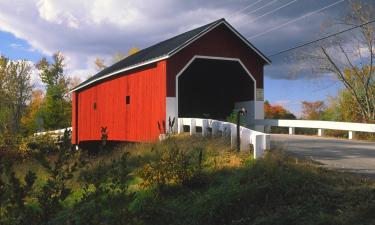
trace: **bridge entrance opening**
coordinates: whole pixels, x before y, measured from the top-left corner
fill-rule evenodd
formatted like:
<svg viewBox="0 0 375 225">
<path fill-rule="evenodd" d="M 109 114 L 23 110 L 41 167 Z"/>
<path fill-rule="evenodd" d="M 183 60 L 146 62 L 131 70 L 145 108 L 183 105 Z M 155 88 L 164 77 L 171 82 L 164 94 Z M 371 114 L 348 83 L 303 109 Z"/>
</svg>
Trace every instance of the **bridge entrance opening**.
<svg viewBox="0 0 375 225">
<path fill-rule="evenodd" d="M 224 120 L 233 112 L 236 102 L 250 101 L 254 101 L 255 89 L 255 83 L 250 74 L 245 69 L 241 63 L 237 60 L 207 59 L 197 58 L 178 76 L 178 116 L 188 118 L 209 118 L 213 119 Z"/>
</svg>

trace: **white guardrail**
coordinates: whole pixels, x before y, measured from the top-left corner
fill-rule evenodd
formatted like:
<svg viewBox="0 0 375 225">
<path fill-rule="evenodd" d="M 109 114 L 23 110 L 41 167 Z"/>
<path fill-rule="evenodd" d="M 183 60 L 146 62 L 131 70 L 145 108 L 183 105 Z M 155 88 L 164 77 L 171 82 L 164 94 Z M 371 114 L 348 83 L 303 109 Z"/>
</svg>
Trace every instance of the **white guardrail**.
<svg viewBox="0 0 375 225">
<path fill-rule="evenodd" d="M 203 137 L 206 136 L 210 133 L 208 129 L 211 129 L 212 136 L 217 136 L 221 135 L 225 138 L 230 138 L 231 142 L 231 147 L 235 148 L 237 144 L 237 125 L 229 122 L 224 122 L 216 120 L 207 119 L 191 118 L 178 118 L 178 133 L 183 133 L 183 126 L 190 126 L 190 135 L 196 134 L 196 127 L 201 127 Z M 270 136 L 271 135 L 256 131 L 240 126 L 240 147 L 241 151 L 249 151 L 252 144 L 253 146 L 254 158 L 256 159 L 262 157 L 266 149 L 270 149 Z M 60 137 L 63 135 L 66 129 L 70 130 L 73 128 L 69 127 L 64 129 L 35 133 L 36 136 L 49 134 L 53 136 Z"/>
<path fill-rule="evenodd" d="M 257 125 L 261 125 L 265 126 L 265 131 L 269 133 L 271 126 L 284 127 L 289 127 L 289 134 L 295 134 L 295 128 L 313 128 L 318 129 L 317 136 L 324 136 L 324 130 L 330 129 L 331 130 L 339 130 L 348 131 L 348 135 L 349 139 L 355 139 L 355 132 L 366 132 L 375 133 L 375 124 L 356 123 L 342 122 L 325 121 L 303 120 L 280 120 L 266 119 L 264 120 L 253 120 L 251 124 Z"/>
<path fill-rule="evenodd" d="M 48 135 L 47 134 L 49 135 L 58 137 L 58 138 L 64 135 L 65 130 L 72 131 L 72 127 L 70 127 L 66 128 L 57 130 L 49 131 L 34 133 L 34 136 Z"/>
<path fill-rule="evenodd" d="M 184 131 L 183 126 L 189 126 L 190 130 L 190 135 L 196 135 L 196 127 L 201 127 L 203 137 L 209 135 L 209 129 L 211 129 L 212 136 L 221 136 L 230 138 L 232 148 L 236 147 L 237 133 L 237 125 L 229 122 L 224 122 L 216 120 L 207 119 L 191 118 L 178 118 L 178 133 L 182 133 Z M 241 151 L 246 151 L 250 150 L 252 144 L 253 146 L 253 151 L 255 159 L 262 157 L 266 149 L 270 149 L 270 135 L 260 132 L 249 129 L 245 127 L 241 126 L 240 129 L 240 147 Z"/>
</svg>

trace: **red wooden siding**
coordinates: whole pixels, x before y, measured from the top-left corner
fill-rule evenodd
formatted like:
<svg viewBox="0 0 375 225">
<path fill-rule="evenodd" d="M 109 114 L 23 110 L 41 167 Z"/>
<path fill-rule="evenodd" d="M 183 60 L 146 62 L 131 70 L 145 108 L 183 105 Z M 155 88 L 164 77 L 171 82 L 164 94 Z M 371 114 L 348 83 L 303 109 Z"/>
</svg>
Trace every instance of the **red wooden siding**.
<svg viewBox="0 0 375 225">
<path fill-rule="evenodd" d="M 76 114 L 77 106 L 76 108 L 77 100 L 77 96 L 76 92 L 73 92 L 72 95 L 72 135 L 72 144 L 77 144 L 77 112 Z"/>
<path fill-rule="evenodd" d="M 167 60 L 167 97 L 175 97 L 175 79 L 178 72 L 196 55 L 233 58 L 239 58 L 257 81 L 257 88 L 263 88 L 263 67 L 265 63 L 263 59 L 254 51 L 249 48 L 249 47 L 224 25 L 220 25 L 195 41 Z"/>
<path fill-rule="evenodd" d="M 103 81 L 79 92 L 78 93 L 78 142 L 82 141 L 101 140 L 101 127 L 107 127 L 108 135 L 108 140 L 137 142 L 152 141 L 158 138 L 160 133 L 164 133 L 165 129 L 166 105 L 166 61 L 160 61 L 160 62 L 144 67 L 132 72 L 119 75 L 109 80 Z M 126 105 L 126 96 L 130 96 L 130 104 Z M 96 103 L 96 109 L 93 108 Z M 159 130 L 158 122 L 160 126 Z"/>
</svg>

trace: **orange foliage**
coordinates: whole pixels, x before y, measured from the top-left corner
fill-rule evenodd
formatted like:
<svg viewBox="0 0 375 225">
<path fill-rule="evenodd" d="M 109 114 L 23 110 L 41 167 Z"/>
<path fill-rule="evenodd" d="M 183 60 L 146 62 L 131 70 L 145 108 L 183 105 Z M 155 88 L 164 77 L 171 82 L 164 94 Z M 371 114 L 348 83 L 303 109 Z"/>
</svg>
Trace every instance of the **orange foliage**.
<svg viewBox="0 0 375 225">
<path fill-rule="evenodd" d="M 44 93 L 40 90 L 34 90 L 32 93 L 32 98 L 30 104 L 29 104 L 27 113 L 21 118 L 21 122 L 22 126 L 26 129 L 27 133 L 32 133 L 37 131 L 38 127 L 38 123 L 37 118 L 38 118 L 38 114 L 42 105 L 44 97 L 43 94 Z"/>
<path fill-rule="evenodd" d="M 282 106 L 280 105 L 272 105 L 267 101 L 265 101 L 264 106 L 265 118 L 268 119 L 296 119 L 296 117 Z"/>
<path fill-rule="evenodd" d="M 323 101 L 319 101 L 311 102 L 303 101 L 302 104 L 302 118 L 308 120 L 321 120 L 326 107 Z"/>
</svg>

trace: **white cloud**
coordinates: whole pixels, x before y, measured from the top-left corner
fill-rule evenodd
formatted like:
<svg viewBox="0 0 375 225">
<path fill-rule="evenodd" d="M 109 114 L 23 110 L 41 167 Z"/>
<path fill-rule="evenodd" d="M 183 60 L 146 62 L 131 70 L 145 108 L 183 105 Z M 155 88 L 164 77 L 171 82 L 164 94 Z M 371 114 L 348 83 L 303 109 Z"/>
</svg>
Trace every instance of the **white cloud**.
<svg viewBox="0 0 375 225">
<path fill-rule="evenodd" d="M 26 40 L 31 46 L 31 50 L 36 50 L 51 56 L 54 52 L 61 51 L 66 57 L 67 72 L 75 76 L 79 76 L 83 79 L 95 72 L 94 59 L 98 56 L 108 59 L 115 53 L 119 51 L 126 53 L 132 47 L 144 48 L 159 41 L 198 26 L 232 14 L 249 2 L 237 0 L 230 4 L 224 0 L 211 0 L 205 1 L 193 0 L 189 1 L 165 0 L 154 1 L 150 0 L 127 1 L 123 0 L 66 0 L 62 1 L 54 0 L 19 0 L 15 1 L 3 0 L 0 4 L 0 30 L 10 32 L 19 38 Z M 299 23 L 280 31 L 278 35 L 267 35 L 255 40 L 258 47 L 272 52 L 281 47 L 280 43 L 287 41 L 291 42 L 310 33 L 301 31 L 305 30 L 314 29 L 314 26 L 309 26 Z M 284 15 L 278 16 L 273 15 L 253 23 L 249 23 L 245 21 L 252 21 L 257 15 L 245 15 L 238 17 L 231 17 L 227 19 L 234 24 L 247 37 L 276 25 L 288 19 L 289 14 L 285 13 Z"/>
<path fill-rule="evenodd" d="M 213 9 L 207 10 L 201 8 L 184 11 L 180 9 L 176 11 L 170 10 L 171 7 L 176 9 L 177 2 L 166 0 L 156 2 L 153 1 L 132 1 L 112 0 L 108 1 L 92 0 L 77 1 L 73 0 L 60 1 L 44 0 L 22 0 L 18 1 L 0 1 L 0 29 L 12 33 L 17 37 L 28 41 L 32 47 L 47 55 L 51 55 L 57 51 L 62 51 L 67 57 L 67 70 L 74 74 L 94 73 L 94 64 L 88 60 L 94 60 L 96 56 L 108 58 L 117 51 L 125 52 L 132 47 L 142 48 L 182 31 L 187 27 L 198 25 L 214 20 L 226 11 Z"/>
<path fill-rule="evenodd" d="M 40 89 L 44 89 L 44 85 L 45 86 L 42 82 L 39 76 L 39 72 L 38 71 L 36 68 L 34 63 L 30 61 L 28 61 L 29 64 L 31 68 L 31 82 L 34 87 Z"/>
</svg>

